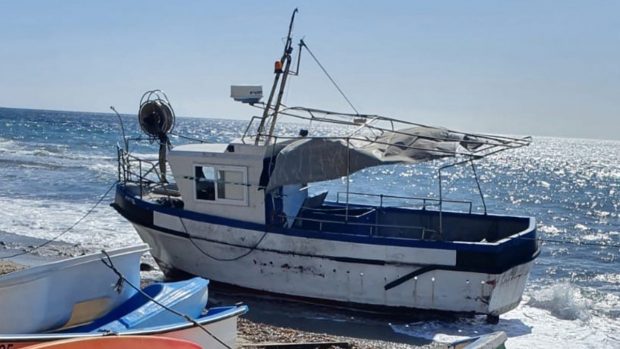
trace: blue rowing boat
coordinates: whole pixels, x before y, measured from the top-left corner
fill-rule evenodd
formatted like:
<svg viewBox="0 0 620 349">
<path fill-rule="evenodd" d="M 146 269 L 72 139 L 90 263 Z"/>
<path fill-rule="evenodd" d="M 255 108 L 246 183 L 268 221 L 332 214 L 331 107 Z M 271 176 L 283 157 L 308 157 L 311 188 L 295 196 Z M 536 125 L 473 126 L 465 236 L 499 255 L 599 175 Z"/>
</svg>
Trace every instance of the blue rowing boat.
<svg viewBox="0 0 620 349">
<path fill-rule="evenodd" d="M 151 284 L 106 315 L 88 324 L 63 330 L 62 332 L 112 332 L 116 333 L 133 329 L 160 326 L 177 322 L 183 318 L 178 313 L 195 318 L 200 317 L 207 304 L 209 280 L 198 277 L 183 281 Z"/>
<path fill-rule="evenodd" d="M 130 335 L 154 335 L 188 340 L 208 348 L 230 348 L 235 346 L 237 317 L 247 312 L 247 306 L 241 305 L 206 308 L 209 280 L 197 277 L 184 281 L 152 284 L 136 294 L 104 316 L 88 324 L 70 328 L 64 328 L 53 333 L 37 334 L 0 334 L 0 347 L 16 349 L 45 342 L 78 338 L 90 338 L 111 335 L 125 336 Z"/>
</svg>

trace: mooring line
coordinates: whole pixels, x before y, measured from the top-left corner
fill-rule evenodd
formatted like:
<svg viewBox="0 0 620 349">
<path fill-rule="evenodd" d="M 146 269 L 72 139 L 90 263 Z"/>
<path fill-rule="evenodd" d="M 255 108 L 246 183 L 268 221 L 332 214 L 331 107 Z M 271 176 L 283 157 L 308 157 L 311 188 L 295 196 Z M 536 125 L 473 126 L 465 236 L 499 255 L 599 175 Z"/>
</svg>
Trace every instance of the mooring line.
<svg viewBox="0 0 620 349">
<path fill-rule="evenodd" d="M 109 268 L 119 277 L 119 281 L 121 280 L 135 290 L 145 297 L 150 301 L 156 304 L 166 310 L 182 318 L 196 326 L 200 328 L 206 333 L 223 346 L 228 349 L 233 349 L 208 330 L 201 324 L 190 316 L 177 311 L 163 304 L 156 300 L 145 292 L 140 288 L 136 286 L 125 278 L 119 270 L 114 266 L 111 258 L 105 250 L 101 250 L 102 254 L 104 254 L 107 259 L 102 258 L 101 261 Z"/>
</svg>

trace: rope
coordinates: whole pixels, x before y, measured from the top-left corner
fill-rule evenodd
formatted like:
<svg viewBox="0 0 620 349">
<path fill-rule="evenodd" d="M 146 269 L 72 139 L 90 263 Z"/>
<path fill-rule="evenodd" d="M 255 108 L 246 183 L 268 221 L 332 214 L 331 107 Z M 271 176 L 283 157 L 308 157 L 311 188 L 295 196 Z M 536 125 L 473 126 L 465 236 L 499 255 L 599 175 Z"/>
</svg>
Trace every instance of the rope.
<svg viewBox="0 0 620 349">
<path fill-rule="evenodd" d="M 620 244 L 614 243 L 608 243 L 586 242 L 582 242 L 578 240 L 557 239 L 539 238 L 535 238 L 519 237 L 516 239 L 529 240 L 534 240 L 544 242 L 554 243 L 561 244 L 589 246 L 604 247 L 620 248 Z"/>
<path fill-rule="evenodd" d="M 320 68 L 324 73 L 339 92 L 344 98 L 349 105 L 355 112 L 355 113 L 359 115 L 360 114 L 356 108 L 353 105 L 349 99 L 335 81 L 320 62 L 319 61 L 306 44 L 302 39 L 300 42 L 300 46 L 301 46 L 305 47 L 308 52 Z"/>
<path fill-rule="evenodd" d="M 114 265 L 110 257 L 106 251 L 103 250 L 101 251 L 106 257 L 101 259 L 102 263 L 112 270 L 119 278 L 121 280 L 135 290 L 145 297 L 150 301 L 156 304 L 166 310 L 186 320 L 196 326 L 200 328 L 206 333 L 223 346 L 228 349 L 233 349 L 225 343 L 214 335 L 201 324 L 191 317 L 166 306 L 153 298 L 146 293 L 141 289 L 126 279 Z"/>
<path fill-rule="evenodd" d="M 266 230 L 255 245 L 251 247 L 244 247 L 249 249 L 241 255 L 231 258 L 220 258 L 213 256 L 205 251 L 194 241 L 194 237 L 189 233 L 182 218 L 178 217 L 183 227 L 184 231 L 188 236 L 190 241 L 195 248 L 204 255 L 214 260 L 222 262 L 236 261 L 246 256 L 255 251 L 267 235 L 268 231 Z"/>
<path fill-rule="evenodd" d="M 194 141 L 201 143 L 208 143 L 208 141 L 202 139 L 185 136 L 181 134 L 174 132 L 170 132 L 170 134 L 180 138 L 182 139 Z"/>
<path fill-rule="evenodd" d="M 56 236 L 33 248 L 25 251 L 8 256 L 1 257 L 0 260 L 11 258 L 24 255 L 29 254 L 55 241 L 67 233 L 75 227 L 94 211 L 96 207 L 98 207 L 101 202 L 105 199 L 110 192 L 115 186 L 117 182 L 114 182 L 92 207 L 80 218 L 74 223 L 69 227 Z"/>
</svg>

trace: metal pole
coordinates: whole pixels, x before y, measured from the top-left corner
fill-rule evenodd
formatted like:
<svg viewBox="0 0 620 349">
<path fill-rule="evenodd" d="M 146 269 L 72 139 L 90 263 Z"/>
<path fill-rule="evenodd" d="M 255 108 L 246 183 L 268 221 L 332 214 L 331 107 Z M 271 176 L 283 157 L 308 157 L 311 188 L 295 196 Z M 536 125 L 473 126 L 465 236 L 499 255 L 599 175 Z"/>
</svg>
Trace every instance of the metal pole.
<svg viewBox="0 0 620 349">
<path fill-rule="evenodd" d="M 278 94 L 278 97 L 275 104 L 268 136 L 266 143 L 269 144 L 271 140 L 275 127 L 278 112 L 281 105 L 281 101 L 284 94 L 285 87 L 287 78 L 289 74 L 289 71 L 291 63 L 291 58 L 289 53 L 286 58 L 286 66 L 283 75 L 282 80 Z"/>
<path fill-rule="evenodd" d="M 441 171 L 442 171 L 444 167 L 441 167 L 438 171 L 439 192 L 439 232 L 440 236 L 443 236 L 442 217 L 442 202 L 443 204 L 442 195 L 442 175 Z"/>
<path fill-rule="evenodd" d="M 260 123 L 257 136 L 255 142 L 257 146 L 260 140 L 260 136 L 264 129 L 266 120 L 269 114 L 273 97 L 281 75 L 285 74 L 280 85 L 280 89 L 277 102 L 275 106 L 270 129 L 266 142 L 268 144 L 274 129 L 278 111 L 283 93 L 287 76 L 289 72 L 291 59 L 290 54 L 293 51 L 291 46 L 292 40 L 291 36 L 295 15 L 299 10 L 295 8 L 291 17 L 287 38 L 283 54 L 280 62 L 286 61 L 286 68 L 283 73 L 282 70 L 276 71 L 276 75 L 272 89 Z"/>
<path fill-rule="evenodd" d="M 345 222 L 348 222 L 349 202 L 350 180 L 350 140 L 351 139 L 347 138 L 347 164 L 346 185 L 346 201 L 345 218 Z"/>
<path fill-rule="evenodd" d="M 257 133 L 255 141 L 255 145 L 258 145 L 260 140 L 261 135 L 264 131 L 265 123 L 268 116 L 274 94 L 275 96 L 275 91 L 277 87 L 282 72 L 278 71 L 275 78 L 267 103 L 263 112 L 263 115 L 257 131 Z"/>
<path fill-rule="evenodd" d="M 118 181 L 121 182 L 121 158 L 120 147 L 117 146 L 117 167 L 118 177 Z"/>
<path fill-rule="evenodd" d="M 142 177 L 142 162 L 143 161 L 139 160 L 139 182 L 140 192 L 140 196 L 141 200 L 143 198 Z"/>
<path fill-rule="evenodd" d="M 473 160 L 472 159 L 471 164 L 472 170 L 474 174 L 478 190 L 478 191 L 480 195 L 484 210 L 484 214 L 487 215 L 487 208 L 485 200 L 481 187 L 478 176 L 476 170 Z M 470 214 L 471 212 L 471 203 L 470 205 Z"/>
</svg>

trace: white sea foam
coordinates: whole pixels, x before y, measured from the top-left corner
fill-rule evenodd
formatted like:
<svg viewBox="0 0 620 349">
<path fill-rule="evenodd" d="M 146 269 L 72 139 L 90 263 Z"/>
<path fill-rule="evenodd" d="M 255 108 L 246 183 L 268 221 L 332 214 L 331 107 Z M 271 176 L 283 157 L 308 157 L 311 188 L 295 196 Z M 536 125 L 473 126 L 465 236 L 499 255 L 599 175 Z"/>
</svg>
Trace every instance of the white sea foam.
<svg viewBox="0 0 620 349">
<path fill-rule="evenodd" d="M 546 233 L 550 235 L 557 235 L 563 232 L 564 232 L 564 230 L 558 228 L 553 225 L 542 225 L 537 228 L 540 232 Z"/>
<path fill-rule="evenodd" d="M 0 154 L 8 153 L 12 153 L 19 150 L 23 150 L 25 148 L 20 146 L 19 146 L 17 142 L 12 140 L 0 138 Z"/>
<path fill-rule="evenodd" d="M 585 225 L 581 224 L 577 224 L 573 227 L 578 230 L 583 231 L 587 230 L 589 228 Z"/>
<path fill-rule="evenodd" d="M 583 296 L 578 288 L 572 286 L 568 283 L 560 283 L 531 294 L 527 303 L 528 305 L 549 311 L 553 315 L 559 319 L 570 320 L 588 320 L 590 317 L 589 309 L 590 305 L 590 301 Z"/>
<path fill-rule="evenodd" d="M 543 187 L 544 188 L 550 188 L 551 184 L 548 182 L 544 181 L 540 180 L 542 181 L 538 181 L 539 186 Z"/>
<path fill-rule="evenodd" d="M 591 241 L 610 241 L 611 239 L 610 235 L 607 233 L 597 232 L 599 233 L 588 234 L 580 236 L 580 240 Z"/>
<path fill-rule="evenodd" d="M 112 175 L 116 176 L 118 168 L 117 162 L 108 161 L 110 162 L 94 162 L 86 166 L 89 170 L 95 173 L 100 178 L 108 178 Z"/>
<path fill-rule="evenodd" d="M 14 147 L 15 142 L 13 140 L 7 139 L 0 137 L 0 152 L 2 152 L 10 149 L 13 147 Z"/>
<path fill-rule="evenodd" d="M 0 222 L 0 230 L 5 232 L 43 239 L 52 239 L 56 237 L 85 215 L 89 209 L 93 207 L 94 202 L 86 203 L 66 202 L 58 200 L 36 200 L 0 198 L 0 209 L 3 213 L 3 218 Z M 58 241 L 82 245 L 86 247 L 117 247 L 140 242 L 139 237 L 131 225 L 103 201 L 96 209 L 74 228 L 61 236 Z"/>
<path fill-rule="evenodd" d="M 477 317 L 473 319 L 464 319 L 453 322 L 439 321 L 426 321 L 409 324 L 391 325 L 396 332 L 444 343 L 448 343 L 465 338 L 473 337 L 498 331 L 505 331 L 509 338 L 505 346 L 511 348 L 573 348 L 577 349 L 594 348 L 620 348 L 620 319 L 603 316 L 588 316 L 587 302 L 581 301 L 574 302 L 567 299 L 575 296 L 574 286 L 564 284 L 546 289 L 535 291 L 533 295 L 525 296 L 523 302 L 514 310 L 502 315 L 499 324 L 491 325 L 486 323 L 484 317 Z M 532 300 L 531 296 L 547 299 L 546 301 Z M 560 292 L 559 288 L 567 288 L 573 290 L 568 292 Z M 561 318 L 555 315 L 561 313 Z"/>
</svg>

